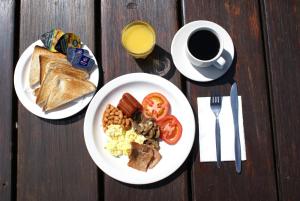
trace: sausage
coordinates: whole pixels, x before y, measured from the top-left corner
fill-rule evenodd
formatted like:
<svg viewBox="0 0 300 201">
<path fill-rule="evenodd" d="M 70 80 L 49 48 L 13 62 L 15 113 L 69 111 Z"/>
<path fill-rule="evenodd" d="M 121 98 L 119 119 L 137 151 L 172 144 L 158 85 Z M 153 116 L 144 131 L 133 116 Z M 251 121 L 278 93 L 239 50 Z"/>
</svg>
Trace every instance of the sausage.
<svg viewBox="0 0 300 201">
<path fill-rule="evenodd" d="M 128 93 L 124 93 L 117 106 L 127 117 L 131 117 L 135 112 L 142 109 L 142 105 L 130 94 Z"/>
<path fill-rule="evenodd" d="M 127 93 L 124 93 L 122 97 L 125 101 L 137 108 L 139 110 L 143 109 L 142 108 L 142 106 L 131 94 Z"/>
</svg>

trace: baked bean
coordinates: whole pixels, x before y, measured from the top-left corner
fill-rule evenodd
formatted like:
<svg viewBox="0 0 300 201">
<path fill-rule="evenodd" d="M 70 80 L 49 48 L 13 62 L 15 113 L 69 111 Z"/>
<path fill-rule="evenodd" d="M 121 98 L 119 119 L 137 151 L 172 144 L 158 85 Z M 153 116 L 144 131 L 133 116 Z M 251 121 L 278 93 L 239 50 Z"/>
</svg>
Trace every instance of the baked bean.
<svg viewBox="0 0 300 201">
<path fill-rule="evenodd" d="M 103 113 L 102 121 L 104 130 L 106 130 L 109 125 L 114 124 L 120 125 L 125 129 L 127 130 L 131 128 L 131 123 L 132 119 L 131 118 L 127 118 L 126 115 L 123 114 L 121 110 L 120 110 L 116 107 L 115 107 L 110 104 L 109 103 L 106 107 L 105 111 Z"/>
</svg>

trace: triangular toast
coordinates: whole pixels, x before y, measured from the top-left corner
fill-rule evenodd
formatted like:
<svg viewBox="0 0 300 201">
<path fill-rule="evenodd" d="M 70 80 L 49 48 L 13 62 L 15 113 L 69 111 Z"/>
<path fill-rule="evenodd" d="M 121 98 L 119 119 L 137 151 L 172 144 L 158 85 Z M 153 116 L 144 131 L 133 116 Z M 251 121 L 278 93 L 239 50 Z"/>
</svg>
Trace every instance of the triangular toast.
<svg viewBox="0 0 300 201">
<path fill-rule="evenodd" d="M 40 83 L 41 85 L 46 76 L 49 71 L 55 69 L 60 69 L 59 72 L 65 74 L 67 74 L 73 77 L 81 79 L 87 79 L 89 76 L 89 74 L 85 71 L 78 69 L 74 68 L 67 60 L 66 58 L 57 58 L 40 55 Z"/>
<path fill-rule="evenodd" d="M 36 102 L 39 106 L 43 108 L 47 102 L 47 100 L 52 90 L 57 84 L 57 78 L 58 74 L 54 71 L 56 70 L 51 70 L 47 75 L 40 87 L 36 92 Z"/>
<path fill-rule="evenodd" d="M 64 74 L 60 74 L 55 77 L 55 81 L 51 82 L 57 85 L 53 87 L 49 87 L 51 88 L 51 93 L 50 93 L 46 103 L 43 108 L 44 111 L 47 111 L 55 109 L 63 105 L 90 93 L 94 92 L 96 89 L 95 85 L 89 81 L 76 78 Z"/>
<path fill-rule="evenodd" d="M 46 55 L 51 57 L 60 58 L 66 58 L 66 56 L 60 53 L 53 53 L 46 49 L 46 48 L 38 46 L 35 46 L 33 53 L 31 57 L 31 62 L 29 80 L 30 86 L 33 87 L 40 82 L 40 65 L 39 56 L 42 55 Z"/>
</svg>

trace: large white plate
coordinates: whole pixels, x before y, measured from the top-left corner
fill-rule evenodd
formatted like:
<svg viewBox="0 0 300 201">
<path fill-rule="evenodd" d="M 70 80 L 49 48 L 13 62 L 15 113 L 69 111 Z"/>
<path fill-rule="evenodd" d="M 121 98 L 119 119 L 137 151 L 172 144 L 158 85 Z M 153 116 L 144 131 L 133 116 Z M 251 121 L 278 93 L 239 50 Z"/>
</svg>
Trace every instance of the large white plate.
<svg viewBox="0 0 300 201">
<path fill-rule="evenodd" d="M 29 46 L 23 53 L 19 59 L 16 66 L 14 74 L 14 85 L 16 93 L 20 101 L 27 110 L 36 115 L 43 118 L 50 119 L 62 119 L 73 115 L 82 110 L 91 100 L 94 94 L 92 93 L 79 99 L 57 109 L 49 112 L 43 112 L 41 107 L 38 106 L 35 102 L 36 98 L 33 94 L 33 91 L 29 85 L 29 75 L 31 59 L 31 56 L 34 50 L 34 47 L 37 45 L 45 47 L 40 39 Z M 84 44 L 83 48 L 88 50 L 90 54 L 95 61 L 95 66 L 93 70 L 90 75 L 89 81 L 91 81 L 97 88 L 99 77 L 99 71 L 96 59 L 90 49 Z"/>
<path fill-rule="evenodd" d="M 146 184 L 155 182 L 165 178 L 177 170 L 187 157 L 193 145 L 195 133 L 195 121 L 192 109 L 188 101 L 181 91 L 177 87 L 167 80 L 158 76 L 144 73 L 134 73 L 121 76 L 111 81 L 102 87 L 93 98 L 87 110 L 84 122 L 84 137 L 87 148 L 90 155 L 99 168 L 114 179 L 127 183 L 134 184 Z M 161 93 L 169 100 L 171 107 L 171 114 L 175 115 L 182 125 L 183 131 L 181 139 L 174 145 L 169 145 L 160 141 L 162 159 L 154 168 L 144 172 L 136 170 L 127 166 L 128 157 L 124 156 L 119 158 L 112 156 L 104 147 L 107 141 L 107 138 L 103 130 L 102 123 L 102 115 L 107 104 L 117 105 L 124 92 L 128 92 L 141 102 L 145 96 L 151 92 L 157 92 Z"/>
</svg>

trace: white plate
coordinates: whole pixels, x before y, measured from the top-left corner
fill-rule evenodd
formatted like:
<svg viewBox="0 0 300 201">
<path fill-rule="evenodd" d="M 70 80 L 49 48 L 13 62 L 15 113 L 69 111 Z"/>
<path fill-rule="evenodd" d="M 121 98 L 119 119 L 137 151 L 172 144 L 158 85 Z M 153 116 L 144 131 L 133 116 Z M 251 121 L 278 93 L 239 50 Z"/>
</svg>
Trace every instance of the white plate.
<svg viewBox="0 0 300 201">
<path fill-rule="evenodd" d="M 27 110 L 36 115 L 43 118 L 48 119 L 62 119 L 73 115 L 82 110 L 91 100 L 94 94 L 94 93 L 90 94 L 59 108 L 55 110 L 48 112 L 43 112 L 41 107 L 38 106 L 35 102 L 36 98 L 33 93 L 33 91 L 29 85 L 29 75 L 31 59 L 31 56 L 34 50 L 34 47 L 37 45 L 45 47 L 40 39 L 29 46 L 23 53 L 19 59 L 16 66 L 14 74 L 14 85 L 16 93 L 20 101 Z M 85 45 L 83 45 L 83 48 L 88 50 L 90 54 L 95 61 L 95 66 L 93 70 L 90 75 L 89 81 L 91 81 L 97 88 L 99 77 L 99 71 L 96 59 L 90 49 Z"/>
<path fill-rule="evenodd" d="M 187 24 L 177 31 L 172 41 L 171 48 L 171 53 L 173 61 L 176 67 L 180 72 L 182 74 L 186 77 L 195 81 L 206 82 L 214 80 L 220 77 L 226 73 L 230 67 L 232 63 L 234 56 L 234 48 L 232 40 L 230 36 L 224 28 L 215 23 L 208 21 L 201 20 L 197 21 L 194 21 Z M 203 26 L 209 26 L 213 28 L 218 32 L 219 32 L 224 42 L 224 51 L 222 54 L 226 62 L 223 69 L 219 69 L 213 66 L 199 68 L 195 68 L 190 62 L 187 57 L 185 52 L 185 48 L 187 41 L 188 37 L 192 31 Z"/>
<path fill-rule="evenodd" d="M 91 102 L 87 110 L 84 122 L 84 135 L 85 141 L 89 154 L 100 169 L 108 175 L 115 179 L 126 183 L 135 184 L 146 184 L 155 182 L 165 178 L 177 170 L 187 157 L 193 145 L 195 133 L 195 121 L 192 109 L 188 101 L 181 91 L 177 87 L 167 80 L 158 76 L 144 73 L 134 73 L 121 76 L 111 81 L 102 87 L 97 93 Z M 171 107 L 171 114 L 175 115 L 182 125 L 183 131 L 181 139 L 174 145 L 169 145 L 162 141 L 160 143 L 162 159 L 154 168 L 144 172 L 131 168 L 127 166 L 128 156 L 117 158 L 111 155 L 104 147 L 107 141 L 107 138 L 103 130 L 102 123 L 102 115 L 107 104 L 117 105 L 124 92 L 128 92 L 141 102 L 146 95 L 152 92 L 158 92 L 163 94 L 169 100 Z"/>
</svg>

